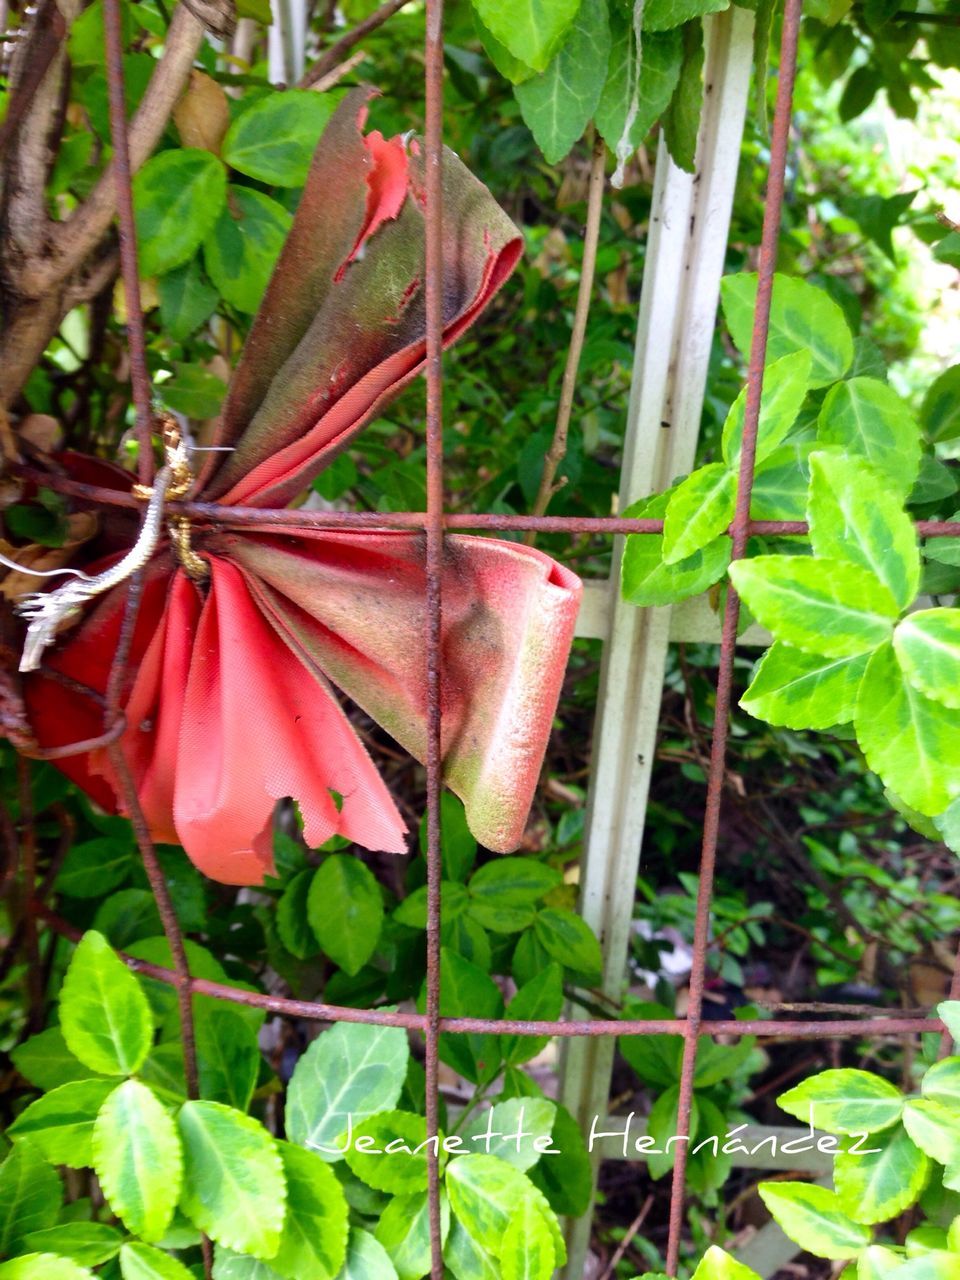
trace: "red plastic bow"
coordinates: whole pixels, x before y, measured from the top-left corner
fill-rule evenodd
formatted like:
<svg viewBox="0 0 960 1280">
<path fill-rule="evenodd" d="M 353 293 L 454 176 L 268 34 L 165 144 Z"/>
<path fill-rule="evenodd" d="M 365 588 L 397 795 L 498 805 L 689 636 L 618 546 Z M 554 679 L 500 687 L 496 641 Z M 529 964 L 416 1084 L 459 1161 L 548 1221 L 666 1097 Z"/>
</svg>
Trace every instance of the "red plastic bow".
<svg viewBox="0 0 960 1280">
<path fill-rule="evenodd" d="M 277 799 L 295 797 L 312 847 L 337 833 L 367 848 L 403 852 L 406 824 L 328 684 L 328 679 L 421 760 L 426 744 L 424 535 L 418 532 L 331 532 L 283 527 L 230 528 L 230 505 L 278 507 L 296 495 L 424 364 L 423 159 L 416 144 L 362 133 L 367 90 L 349 94 L 323 135 L 286 245 L 233 378 L 216 443 L 233 449 L 210 457 L 194 495 L 225 505 L 217 529 L 193 527 L 193 548 L 210 567 L 203 584 L 191 579 L 166 541 L 147 566 L 124 695 L 127 730 L 120 741 L 154 837 L 181 844 L 201 871 L 227 883 L 258 883 L 272 868 L 271 817 Z M 442 639 L 443 780 L 463 799 L 472 833 L 488 848 L 507 851 L 520 842 L 558 698 L 581 591 L 578 578 L 544 554 L 513 543 L 454 534 L 445 540 Z M 515 229 L 482 185 L 447 151 L 444 162 L 444 344 L 452 342 L 481 312 L 514 266 L 522 248 Z M 96 691 L 105 691 L 126 598 L 122 586 L 106 595 L 48 658 L 47 665 Z M 27 704 L 39 744 L 53 747 L 98 734 L 102 715 L 92 701 L 39 672 L 26 681 Z M 105 807 L 115 808 L 117 790 L 106 751 L 64 760 L 61 767 Z"/>
</svg>

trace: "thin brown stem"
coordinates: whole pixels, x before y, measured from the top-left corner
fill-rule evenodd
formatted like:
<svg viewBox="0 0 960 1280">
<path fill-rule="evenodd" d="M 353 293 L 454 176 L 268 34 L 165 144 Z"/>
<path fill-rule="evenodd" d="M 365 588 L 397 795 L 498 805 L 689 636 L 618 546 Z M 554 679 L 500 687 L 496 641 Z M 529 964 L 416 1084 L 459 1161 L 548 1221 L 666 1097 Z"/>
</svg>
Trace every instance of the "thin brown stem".
<svg viewBox="0 0 960 1280">
<path fill-rule="evenodd" d="M 404 6 L 409 0 L 388 0 L 380 8 L 349 31 L 322 53 L 315 63 L 306 71 L 300 82 L 299 88 L 312 88 L 342 62 L 355 45 L 372 32 L 381 26 Z"/>
<path fill-rule="evenodd" d="M 581 270 L 572 333 L 564 371 L 553 439 L 546 454 L 538 492 L 531 512 L 536 516 L 544 515 L 552 498 L 563 485 L 556 482 L 557 471 L 566 454 L 576 383 L 584 344 L 594 279 L 601 218 L 605 176 L 606 144 L 599 135 L 594 140 L 589 181 L 587 219 L 585 228 Z M 536 535 L 532 530 L 525 538 L 526 545 L 533 545 Z"/>
</svg>

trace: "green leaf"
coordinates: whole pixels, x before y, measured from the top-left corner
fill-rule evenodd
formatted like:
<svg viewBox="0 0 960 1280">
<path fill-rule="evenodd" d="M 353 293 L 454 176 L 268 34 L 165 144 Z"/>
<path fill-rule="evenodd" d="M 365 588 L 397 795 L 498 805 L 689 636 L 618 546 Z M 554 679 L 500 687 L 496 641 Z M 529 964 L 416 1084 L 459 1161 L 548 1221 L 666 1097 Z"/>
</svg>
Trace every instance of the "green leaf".
<svg viewBox="0 0 960 1280">
<path fill-rule="evenodd" d="M 952 231 L 941 240 L 934 250 L 933 256 L 936 261 L 944 263 L 955 268 L 960 268 L 960 233 Z"/>
<path fill-rule="evenodd" d="M 915 689 L 952 709 L 960 708 L 960 608 L 934 608 L 911 613 L 899 623 L 894 633 L 893 643 L 901 669 Z"/>
<path fill-rule="evenodd" d="M 355 1227 L 350 1229 L 346 1260 L 337 1280 L 398 1280 L 396 1269 L 382 1245 L 367 1231 Z"/>
<path fill-rule="evenodd" d="M 602 972 L 603 960 L 598 940 L 586 922 L 571 911 L 557 908 L 547 908 L 537 913 L 534 928 L 537 939 L 552 958 L 568 969 L 584 975 L 598 975 Z"/>
<path fill-rule="evenodd" d="M 937 1013 L 956 1043 L 960 1044 L 960 1001 L 948 1000 L 940 1003 L 937 1007 Z"/>
<path fill-rule="evenodd" d="M 183 1155 L 174 1122 L 149 1088 L 138 1081 L 130 1080 L 119 1086 L 102 1106 L 94 1128 L 92 1152 L 93 1164 L 107 1201 L 129 1230 L 149 1241 L 161 1240 L 169 1225 L 179 1198 L 182 1179 Z"/>
<path fill-rule="evenodd" d="M 521 83 L 536 74 L 536 70 L 513 55 L 483 24 L 475 13 L 474 17 L 478 35 L 488 57 L 498 72 L 513 84 Z"/>
<path fill-rule="evenodd" d="M 679 1097 L 679 1085 L 672 1085 L 657 1096 L 649 1114 L 647 1124 L 647 1134 L 655 1140 L 656 1151 L 647 1153 L 648 1170 L 652 1178 L 659 1179 L 673 1168 L 676 1156 L 676 1143 L 670 1141 L 677 1134 Z M 688 1135 L 691 1142 L 696 1138 L 699 1124 L 699 1107 L 694 1094 L 691 1110 Z"/>
<path fill-rule="evenodd" d="M 503 1280 L 550 1280 L 556 1264 L 556 1258 L 552 1235 L 539 1208 L 530 1200 L 525 1200 L 512 1214 L 504 1234 L 500 1253 Z"/>
<path fill-rule="evenodd" d="M 346 1154 L 346 1163 L 354 1174 L 370 1187 L 394 1194 L 407 1195 L 427 1189 L 426 1121 L 423 1117 L 410 1112 L 394 1110 L 371 1116 L 354 1129 L 352 1142 Z M 358 1149 L 358 1138 L 360 1148 L 367 1146 L 369 1150 Z"/>
<path fill-rule="evenodd" d="M 65 1084 L 39 1098 L 22 1112 L 7 1130 L 9 1138 L 29 1137 L 50 1164 L 79 1168 L 92 1164 L 92 1139 L 95 1120 L 102 1104 L 116 1087 L 115 1079 L 89 1079 Z"/>
<path fill-rule="evenodd" d="M 393 1198 L 381 1215 L 375 1233 L 376 1239 L 384 1247 L 394 1266 L 399 1280 L 417 1280 L 429 1274 L 431 1267 L 431 1252 L 428 1199 L 425 1193 Z M 450 1206 L 446 1195 L 441 1194 L 441 1240 L 445 1241 L 450 1226 Z"/>
<path fill-rule="evenodd" d="M 871 468 L 858 461 L 834 453 L 818 452 L 810 456 L 811 484 L 808 511 L 811 543 L 816 556 L 847 561 L 871 572 L 886 586 L 902 610 L 915 599 L 920 583 L 920 555 L 915 528 L 897 498 Z"/>
<path fill-rule="evenodd" d="M 308 897 L 314 874 L 313 868 L 307 868 L 294 876 L 287 886 L 277 905 L 276 918 L 277 931 L 285 948 L 298 959 L 307 960 L 319 952 L 320 946 L 308 918 Z"/>
<path fill-rule="evenodd" d="M 943 813 L 934 817 L 933 824 L 940 838 L 953 852 L 960 853 L 960 797 L 950 804 Z M 958 1002 L 946 1002 L 952 1004 Z"/>
<path fill-rule="evenodd" d="M 22 1240 L 22 1247 L 28 1252 L 55 1254 L 69 1259 L 81 1265 L 92 1267 L 107 1261 L 116 1256 L 124 1240 L 123 1233 L 114 1227 L 96 1222 L 73 1221 L 30 1233 Z"/>
<path fill-rule="evenodd" d="M 217 305 L 218 294 L 204 274 L 199 256 L 195 255 L 185 264 L 160 276 L 157 283 L 161 324 L 166 336 L 181 342 L 188 338 L 210 317 Z"/>
<path fill-rule="evenodd" d="M 602 93 L 610 50 L 610 32 L 605 0 L 581 0 L 577 15 L 561 47 L 542 73 L 515 86 L 514 91 L 523 117 L 548 163 L 555 164 L 562 160 L 581 136 L 594 114 Z"/>
<path fill-rule="evenodd" d="M 868 661 L 868 654 L 863 654 L 850 658 L 831 658 L 805 653 L 780 641 L 774 641 L 755 669 L 752 681 L 740 701 L 740 706 L 750 714 L 771 724 L 789 728 L 824 730 L 853 720 L 859 686 Z"/>
<path fill-rule="evenodd" d="M 465 882 L 475 862 L 477 850 L 477 842 L 468 827 L 463 803 L 450 792 L 444 791 L 441 797 L 441 855 L 443 876 L 445 880 Z M 425 814 L 420 824 L 419 839 L 421 852 L 427 856 L 427 818 Z"/>
<path fill-rule="evenodd" d="M 184 1181 L 179 1205 L 192 1222 L 214 1240 L 234 1250 L 268 1260 L 277 1253 L 285 1216 L 286 1188 L 282 1162 L 275 1141 L 259 1122 L 233 1109 L 215 1102 L 191 1101 L 185 1104 L 177 1117 L 184 1155 Z"/>
<path fill-rule="evenodd" d="M 960 364 L 955 364 L 939 375 L 927 390 L 920 411 L 920 421 L 929 440 L 934 443 L 955 440 L 960 434 Z"/>
<path fill-rule="evenodd" d="M 124 883 L 135 866 L 134 850 L 129 841 L 108 837 L 99 837 L 72 846 L 56 879 L 56 887 L 59 893 L 80 899 L 101 898 Z"/>
<path fill-rule="evenodd" d="M 101 1075 L 85 1065 L 68 1049 L 60 1026 L 53 1026 L 37 1034 L 12 1050 L 10 1056 L 17 1069 L 24 1078 L 41 1090 L 50 1091 L 70 1082 L 89 1079 Z"/>
<path fill-rule="evenodd" d="M 459 1220 L 454 1219 L 444 1249 L 444 1261 L 447 1268 L 457 1280 L 501 1280 L 501 1273 L 498 1259 L 475 1240 Z"/>
<path fill-rule="evenodd" d="M 144 277 L 160 274 L 182 265 L 191 259 L 225 206 L 226 176 L 222 162 L 208 151 L 195 148 L 179 148 L 158 153 L 145 163 L 133 179 L 133 192 L 136 220 L 139 270 Z"/>
<path fill-rule="evenodd" d="M 226 393 L 226 385 L 220 378 L 195 364 L 176 364 L 173 377 L 159 385 L 157 389 L 159 397 L 166 406 L 190 418 L 203 421 L 215 417 L 219 412 Z"/>
<path fill-rule="evenodd" d="M 545 70 L 570 28 L 579 10 L 581 0 L 473 0 L 475 10 L 483 25 L 517 58 L 539 72 Z"/>
<path fill-rule="evenodd" d="M 59 1215 L 63 1199 L 63 1189 L 59 1175 L 27 1138 L 16 1143 L 0 1167 L 0 1253 L 13 1253 L 27 1234 L 53 1226 Z"/>
<path fill-rule="evenodd" d="M 593 1193 L 593 1176 L 591 1160 L 584 1134 L 568 1110 L 558 1103 L 551 1133 L 552 1147 L 560 1153 L 547 1155 L 528 1173 L 528 1177 L 543 1194 L 554 1213 L 570 1216 L 579 1216 L 587 1212 Z"/>
<path fill-rule="evenodd" d="M 396 1107 L 404 1084 L 409 1060 L 409 1048 L 406 1032 L 399 1028 L 342 1023 L 319 1035 L 296 1065 L 289 1087 L 286 1114 L 287 1133 L 290 1139 L 300 1145 L 319 1152 L 328 1163 L 339 1159 L 350 1118 L 357 1124 L 373 1114 Z"/>
<path fill-rule="evenodd" d="M 420 929 L 425 929 L 427 924 L 427 904 L 428 890 L 426 885 L 416 890 L 400 903 L 393 915 L 394 920 L 408 927 Z M 469 906 L 470 899 L 465 886 L 454 881 L 442 881 L 441 886 L 441 900 L 442 922 L 446 925 L 458 919 Z"/>
<path fill-rule="evenodd" d="M 895 1125 L 901 1116 L 905 1100 L 897 1088 L 876 1074 L 856 1069 L 839 1069 L 820 1072 L 778 1097 L 778 1105 L 789 1114 L 814 1127 L 836 1134 L 855 1135 L 865 1132 L 874 1133 Z"/>
<path fill-rule="evenodd" d="M 196 1036 L 200 1091 L 201 1097 L 233 1106 L 242 1111 L 248 1110 L 260 1069 L 261 1059 L 256 1030 L 243 1015 L 228 1007 L 215 1006 L 204 1010 L 196 1022 Z"/>
<path fill-rule="evenodd" d="M 898 1124 L 893 1130 L 871 1140 L 868 1147 L 861 1151 L 843 1152 L 836 1155 L 834 1163 L 834 1184 L 842 1208 L 858 1222 L 866 1224 L 885 1222 L 895 1217 L 918 1199 L 929 1176 L 930 1162 L 911 1140 L 903 1126 Z M 877 1153 L 869 1149 L 880 1147 Z"/>
<path fill-rule="evenodd" d="M 215 1250 L 215 1259 L 213 1271 L 213 1280 L 280 1280 L 278 1274 L 270 1264 L 249 1255 L 236 1253 L 218 1244 Z"/>
<path fill-rule="evenodd" d="M 956 1166 L 960 1158 L 960 1117 L 952 1104 L 948 1106 L 929 1098 L 909 1099 L 904 1106 L 903 1122 L 907 1132 L 917 1147 L 939 1163 L 948 1166 Z"/>
<path fill-rule="evenodd" d="M 681 26 L 686 23 L 711 13 L 721 12 L 729 8 L 730 0 L 647 0 L 643 12 L 643 32 L 660 32 Z"/>
<path fill-rule="evenodd" d="M 242 312 L 252 314 L 257 310 L 292 221 L 291 216 L 280 204 L 252 188 L 230 185 L 227 199 L 203 242 L 204 260 L 208 275 L 224 299 Z"/>
<path fill-rule="evenodd" d="M 810 387 L 819 387 L 835 381 L 845 373 L 853 359 L 853 339 L 841 309 L 826 293 L 805 282 L 778 273 L 774 279 L 766 362 L 768 366 L 786 355 L 807 350 L 812 357 Z M 725 276 L 721 282 L 721 299 L 725 319 L 736 346 L 745 359 L 749 358 L 757 290 L 757 274 Z"/>
<path fill-rule="evenodd" d="M 501 992 L 489 975 L 457 954 L 444 947 L 442 953 L 441 1016 L 446 1017 L 475 1016 L 489 1018 L 502 1017 L 503 1003 Z M 495 1076 L 500 1067 L 500 1050 L 499 1037 L 492 1034 L 442 1033 L 439 1039 L 441 1059 L 475 1084 L 485 1083 Z"/>
<path fill-rule="evenodd" d="M 356 856 L 337 854 L 328 857 L 316 872 L 308 893 L 308 919 L 319 943 L 328 956 L 351 976 L 356 975 L 376 950 L 383 922 L 383 902 L 380 889 L 372 873 Z"/>
<path fill-rule="evenodd" d="M 682 26 L 683 56 L 679 78 L 673 96 L 661 122 L 665 141 L 671 158 L 676 165 L 687 172 L 693 172 L 703 99 L 703 72 L 704 54 L 702 22 L 696 21 Z M 667 0 L 667 8 L 675 8 L 673 0 Z M 653 8 L 659 8 L 658 0 L 654 0 Z M 644 21 L 647 15 L 644 9 Z"/>
<path fill-rule="evenodd" d="M 282 1140 L 278 1145 L 283 1164 L 287 1190 L 287 1207 L 279 1250 L 270 1260 L 271 1268 L 286 1280 L 301 1280 L 308 1276 L 313 1280 L 330 1280 L 339 1273 L 346 1256 L 348 1232 L 348 1206 L 340 1183 L 328 1165 L 316 1154 Z"/>
<path fill-rule="evenodd" d="M 103 934 L 89 930 L 77 946 L 62 986 L 60 1001 L 61 1026 L 68 1048 L 84 1064 L 107 1075 L 126 1075 L 135 1072 L 143 1062 L 151 1046 L 153 1030 L 149 1007 L 136 978 L 115 954 Z"/>
<path fill-rule="evenodd" d="M 666 565 L 663 556 L 664 537 L 659 534 L 634 534 L 627 536 L 621 571 L 621 588 L 624 599 L 629 603 L 645 607 L 670 604 L 702 593 L 721 577 L 729 564 L 731 552 L 731 538 L 723 535 L 685 560 L 673 565 Z M 633 518 L 659 519 L 664 517 L 673 489 L 629 508 L 623 515 Z"/>
<path fill-rule="evenodd" d="M 841 382 L 827 393 L 818 417 L 817 438 L 821 444 L 839 446 L 845 454 L 861 457 L 871 464 L 893 491 L 904 496 L 909 493 L 917 478 L 920 460 L 920 435 L 917 423 L 895 391 L 885 383 L 873 378 L 857 377 Z"/>
<path fill-rule="evenodd" d="M 871 1235 L 869 1229 L 854 1222 L 844 1213 L 837 1195 L 826 1188 L 801 1182 L 769 1182 L 759 1184 L 759 1193 L 766 1207 L 788 1236 L 805 1250 L 819 1257 L 838 1259 L 854 1257 L 870 1243 Z"/>
<path fill-rule="evenodd" d="M 710 1246 L 704 1254 L 693 1273 L 691 1280 L 758 1280 L 757 1274 L 750 1268 L 739 1262 L 724 1250 L 716 1246 Z"/>
<path fill-rule="evenodd" d="M 916 690 L 904 677 L 891 643 L 881 647 L 870 659 L 860 689 L 854 724 L 858 741 L 870 767 L 910 806 L 929 816 L 941 814 L 960 790 L 960 739 L 953 714 L 939 702 L 932 701 Z"/>
<path fill-rule="evenodd" d="M 844 212 L 853 218 L 867 237 L 875 243 L 892 263 L 896 264 L 897 258 L 892 239 L 892 233 L 900 224 L 902 218 L 918 194 L 918 189 L 910 192 L 899 193 L 886 198 L 875 194 L 857 197 L 848 196 L 844 202 Z"/>
<path fill-rule="evenodd" d="M 524 928 L 533 921 L 533 905 L 562 882 L 561 874 L 545 863 L 522 857 L 505 857 L 489 862 L 474 873 L 469 882 L 470 914 L 479 924 L 495 932 L 510 933 Z"/>
<path fill-rule="evenodd" d="M 336 95 L 311 91 L 289 90 L 282 93 L 271 93 L 240 114 L 232 123 L 223 140 L 222 151 L 223 160 L 234 169 L 270 185 L 285 187 L 301 186 L 305 181 L 316 146 L 336 104 Z"/>
<path fill-rule="evenodd" d="M 533 1188 L 521 1172 L 495 1157 L 484 1154 L 470 1154 L 451 1161 L 446 1171 L 446 1184 L 453 1212 L 476 1242 L 498 1257 L 503 1237 L 512 1216 Z"/>
<path fill-rule="evenodd" d="M 474 1116 L 461 1133 L 468 1150 L 495 1156 L 522 1171 L 530 1170 L 552 1144 L 550 1140 L 556 1115 L 556 1104 L 544 1098 L 522 1097 L 499 1102 L 491 1108 Z"/>
<path fill-rule="evenodd" d="M 805 556 L 771 555 L 732 564 L 728 573 L 754 617 L 777 638 L 801 650 L 830 657 L 851 657 L 871 650 L 889 640 L 899 610 L 888 589 L 866 570 L 838 560 L 816 559 Z"/>
<path fill-rule="evenodd" d="M 668 106 L 678 82 L 683 60 L 683 42 L 679 29 L 661 33 L 645 33 L 642 42 L 642 62 L 637 89 L 636 111 L 630 129 L 629 140 L 630 152 L 635 151 Z M 632 105 L 630 95 L 636 57 L 636 42 L 631 17 L 616 4 L 610 9 L 611 49 L 605 84 L 594 116 L 597 129 L 611 150 L 615 150 L 622 137 Z"/>
<path fill-rule="evenodd" d="M 95 1280 L 93 1272 L 69 1259 L 46 1253 L 34 1253 L 21 1256 L 0 1265 L 0 1280 Z"/>
<path fill-rule="evenodd" d="M 556 962 L 551 962 L 527 983 L 520 987 L 507 1006 L 505 1016 L 512 1020 L 549 1021 L 559 1019 L 563 1004 L 562 969 Z M 504 1035 L 501 1039 L 501 1051 L 504 1062 L 509 1065 L 517 1066 L 537 1056 L 549 1041 L 549 1037 L 514 1036 Z"/>
<path fill-rule="evenodd" d="M 803 349 L 784 356 L 770 364 L 765 368 L 756 442 L 756 464 L 762 462 L 782 443 L 795 423 L 808 389 L 812 365 L 812 358 L 809 350 Z M 731 469 L 736 469 L 740 458 L 747 391 L 745 386 L 731 407 L 723 426 L 722 447 L 724 460 Z"/>
<path fill-rule="evenodd" d="M 120 1264 L 123 1280 L 193 1280 L 192 1273 L 179 1261 L 168 1253 L 140 1242 L 131 1242 L 123 1245 L 120 1254 Z"/>
<path fill-rule="evenodd" d="M 734 514 L 737 481 L 734 473 L 721 463 L 713 463 L 700 468 L 687 477 L 673 492 L 669 500 L 664 521 L 663 559 L 669 565 L 683 561 L 712 542 L 726 530 Z"/>
</svg>

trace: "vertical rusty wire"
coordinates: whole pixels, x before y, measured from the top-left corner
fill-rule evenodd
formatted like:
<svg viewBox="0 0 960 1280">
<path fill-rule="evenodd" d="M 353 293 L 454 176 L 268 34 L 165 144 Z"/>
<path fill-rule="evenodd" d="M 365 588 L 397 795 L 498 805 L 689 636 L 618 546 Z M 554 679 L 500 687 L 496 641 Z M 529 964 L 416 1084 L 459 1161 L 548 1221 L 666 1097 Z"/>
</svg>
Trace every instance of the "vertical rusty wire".
<svg viewBox="0 0 960 1280">
<path fill-rule="evenodd" d="M 441 724 L 442 677 L 441 654 L 443 535 L 443 502 L 442 345 L 443 323 L 442 154 L 443 54 L 443 0 L 426 0 L 425 235 L 426 349 L 427 398 L 426 403 L 426 557 L 427 803 L 427 865 L 428 869 L 426 1007 L 427 1016 L 425 1077 L 427 1134 L 433 1138 L 439 1131 L 439 1095 L 438 1064 L 440 1000 L 441 773 L 442 767 Z M 432 1280 L 443 1280 L 438 1151 L 435 1143 L 428 1147 L 428 1193 Z"/>
<path fill-rule="evenodd" d="M 736 641 L 740 610 L 739 597 L 730 583 L 725 603 L 698 886 L 692 963 L 678 1102 L 676 1154 L 671 1192 L 666 1270 L 671 1276 L 676 1274 L 683 1224 L 687 1162 L 695 1067 L 700 1031 L 721 808 L 724 785 Z M 802 0 L 786 0 L 783 19 L 777 93 L 758 271 L 758 288 L 754 315 L 735 514 L 731 527 L 733 561 L 745 557 L 750 531 L 750 505 L 773 285 L 780 231 L 796 69 Z"/>
</svg>

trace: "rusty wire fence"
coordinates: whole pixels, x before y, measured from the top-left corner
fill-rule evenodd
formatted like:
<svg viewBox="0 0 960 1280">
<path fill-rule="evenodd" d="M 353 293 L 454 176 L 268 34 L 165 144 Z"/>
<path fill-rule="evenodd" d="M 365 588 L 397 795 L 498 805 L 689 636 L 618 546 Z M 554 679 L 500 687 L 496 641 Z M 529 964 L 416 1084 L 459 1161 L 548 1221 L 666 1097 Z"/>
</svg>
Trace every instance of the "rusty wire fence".
<svg viewBox="0 0 960 1280">
<path fill-rule="evenodd" d="M 354 1008 L 251 992 L 190 976 L 183 937 L 129 770 L 117 741 L 126 727 L 120 700 L 142 585 L 137 574 L 130 581 L 121 634 L 103 703 L 104 731 L 98 738 L 31 754 L 53 760 L 107 746 L 173 956 L 173 970 L 124 956 L 132 970 L 174 986 L 179 998 L 189 1095 L 198 1096 L 197 1060 L 193 1033 L 192 996 L 202 995 L 255 1007 L 276 1015 L 317 1022 L 348 1022 L 400 1027 L 424 1035 L 427 1134 L 438 1132 L 438 1048 L 440 1032 L 562 1037 L 611 1037 L 680 1034 L 683 1047 L 666 1259 L 666 1272 L 676 1275 L 684 1226 L 687 1154 L 697 1045 L 700 1036 L 755 1035 L 770 1040 L 912 1035 L 944 1028 L 935 1018 L 891 1015 L 880 1018 L 702 1020 L 714 877 L 719 843 L 735 653 L 740 605 L 732 586 L 727 593 L 723 616 L 687 1013 L 683 1018 L 651 1020 L 609 1019 L 534 1021 L 440 1016 L 441 746 L 441 569 L 445 531 L 454 529 L 608 535 L 661 533 L 663 520 L 445 513 L 442 405 L 442 194 L 443 0 L 426 0 L 426 382 L 426 511 L 387 513 L 326 512 L 230 508 L 230 525 L 421 529 L 426 535 L 426 613 L 425 660 L 428 696 L 426 785 L 428 894 L 426 1007 L 424 1013 Z M 802 0 L 785 0 L 774 114 L 735 515 L 730 527 L 734 559 L 744 558 L 751 534 L 804 535 L 808 527 L 802 522 L 750 520 L 750 503 L 773 283 L 783 202 Z M 122 63 L 120 0 L 104 0 L 104 21 L 123 286 L 125 291 L 132 390 L 139 441 L 139 480 L 146 485 L 153 479 L 151 436 L 154 424 L 139 284 Z M 36 926 L 38 919 L 69 939 L 81 934 L 44 904 L 56 870 L 36 889 L 36 843 L 27 835 L 21 845 L 21 869 L 32 892 L 22 936 L 29 959 L 37 957 Z M 437 1150 L 428 1146 L 428 1195 L 433 1280 L 443 1279 Z M 44 474 L 45 485 L 95 503 L 140 507 L 135 496 Z M 217 503 L 170 502 L 169 511 L 215 524 L 223 512 Z M 960 536 L 960 522 L 923 522 L 916 525 L 921 536 Z M 29 789 L 24 770 L 22 817 L 25 831 L 30 826 Z M 960 955 L 949 995 L 960 998 Z"/>
</svg>

